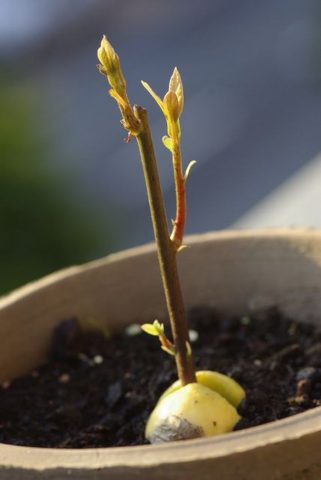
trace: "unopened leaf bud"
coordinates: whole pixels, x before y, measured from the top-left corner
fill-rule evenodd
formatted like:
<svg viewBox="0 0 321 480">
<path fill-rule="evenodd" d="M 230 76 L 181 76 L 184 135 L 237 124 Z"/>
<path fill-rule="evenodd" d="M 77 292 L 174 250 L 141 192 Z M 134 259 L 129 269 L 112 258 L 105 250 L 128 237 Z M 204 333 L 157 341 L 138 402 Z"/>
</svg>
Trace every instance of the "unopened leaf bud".
<svg viewBox="0 0 321 480">
<path fill-rule="evenodd" d="M 107 75 L 109 75 L 119 68 L 119 58 L 109 41 L 107 39 L 105 35 L 104 35 L 101 41 L 100 46 L 97 51 L 97 55 L 98 59 L 105 70 Z"/>
<path fill-rule="evenodd" d="M 126 95 L 126 82 L 121 69 L 120 62 L 119 58 L 114 49 L 104 34 L 100 46 L 97 51 L 97 56 L 100 62 L 99 69 L 101 73 L 107 76 L 107 79 L 110 85 L 119 95 L 124 96 Z"/>
<path fill-rule="evenodd" d="M 169 82 L 169 92 L 171 92 L 175 93 L 177 98 L 179 110 L 179 116 L 180 116 L 183 110 L 184 104 L 184 98 L 183 85 L 179 71 L 178 71 L 177 67 L 175 67 L 172 75 Z"/>
<path fill-rule="evenodd" d="M 175 122 L 178 120 L 179 116 L 179 105 L 176 93 L 172 92 L 173 91 L 168 91 L 164 97 L 163 102 L 165 108 L 165 112 L 166 112 L 170 120 L 171 120 Z"/>
</svg>

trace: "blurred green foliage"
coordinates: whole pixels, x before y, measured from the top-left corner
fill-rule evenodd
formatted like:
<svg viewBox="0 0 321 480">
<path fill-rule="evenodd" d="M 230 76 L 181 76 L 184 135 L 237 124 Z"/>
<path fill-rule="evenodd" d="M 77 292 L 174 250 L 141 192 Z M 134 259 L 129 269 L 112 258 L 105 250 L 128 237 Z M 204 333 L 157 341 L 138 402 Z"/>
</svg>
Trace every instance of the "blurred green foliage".
<svg viewBox="0 0 321 480">
<path fill-rule="evenodd" d="M 105 244 L 106 234 L 99 219 L 89 213 L 87 207 L 76 201 L 71 192 L 74 179 L 70 174 L 58 174 L 52 166 L 53 162 L 48 161 L 48 148 L 45 129 L 37 123 L 37 110 L 32 99 L 19 89 L 5 88 L 0 88 L 0 262 L 0 295 L 24 283 L 66 266 L 88 260 L 107 251 L 110 246 Z"/>
</svg>

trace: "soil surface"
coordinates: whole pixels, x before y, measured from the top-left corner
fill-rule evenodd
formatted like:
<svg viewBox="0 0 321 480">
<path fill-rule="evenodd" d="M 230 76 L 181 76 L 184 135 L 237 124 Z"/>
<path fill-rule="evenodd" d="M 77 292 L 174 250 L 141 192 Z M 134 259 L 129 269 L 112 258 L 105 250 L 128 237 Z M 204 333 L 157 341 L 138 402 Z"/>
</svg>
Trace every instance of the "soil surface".
<svg viewBox="0 0 321 480">
<path fill-rule="evenodd" d="M 100 332 L 82 332 L 76 319 L 65 321 L 55 330 L 49 361 L 27 376 L 8 382 L 4 382 L 0 388 L 0 442 L 21 445 L 62 448 L 75 448 L 135 445 L 144 444 L 144 427 L 149 414 L 160 395 L 176 378 L 173 358 L 160 350 L 157 338 L 141 333 L 138 327 L 132 326 L 124 333 L 108 338 Z M 197 307 L 189 313 L 189 326 L 194 332 L 192 345 L 198 369 L 215 370 L 230 375 L 246 389 L 247 396 L 238 409 L 242 417 L 236 429 L 246 428 L 296 414 L 317 406 L 321 405 L 321 331 L 310 325 L 299 324 L 292 320 L 283 318 L 275 309 L 252 317 L 230 318 L 204 307 Z"/>
</svg>

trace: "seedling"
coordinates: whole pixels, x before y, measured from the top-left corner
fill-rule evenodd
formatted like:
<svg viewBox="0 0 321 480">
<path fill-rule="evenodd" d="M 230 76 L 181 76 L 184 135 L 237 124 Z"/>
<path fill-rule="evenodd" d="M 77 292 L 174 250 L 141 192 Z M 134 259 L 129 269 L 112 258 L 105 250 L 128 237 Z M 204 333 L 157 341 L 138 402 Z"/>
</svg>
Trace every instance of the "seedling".
<svg viewBox="0 0 321 480">
<path fill-rule="evenodd" d="M 127 141 L 134 137 L 138 145 L 145 181 L 152 222 L 157 248 L 160 269 L 173 341 L 169 340 L 165 334 L 164 325 L 157 320 L 149 324 L 145 324 L 141 327 L 146 333 L 158 337 L 163 350 L 175 358 L 178 377 L 179 380 L 169 387 L 159 400 L 147 423 L 145 434 L 152 443 L 214 435 L 232 430 L 239 418 L 236 408 L 245 394 L 243 389 L 235 381 L 224 375 L 211 371 L 195 372 L 194 364 L 177 265 L 177 255 L 184 247 L 183 240 L 186 217 L 186 180 L 195 161 L 191 161 L 184 172 L 182 165 L 180 118 L 183 112 L 184 102 L 183 84 L 178 69 L 174 68 L 167 91 L 162 100 L 145 81 L 141 82 L 161 109 L 166 121 L 167 133 L 163 138 L 163 144 L 171 152 L 176 196 L 176 215 L 172 223 L 172 232 L 169 231 L 147 112 L 143 107 L 131 104 L 127 96 L 126 81 L 122 71 L 119 57 L 104 35 L 97 53 L 99 61 L 98 69 L 106 78 L 110 86 L 109 94 L 116 100 L 121 113 L 121 122 L 127 133 Z"/>
</svg>

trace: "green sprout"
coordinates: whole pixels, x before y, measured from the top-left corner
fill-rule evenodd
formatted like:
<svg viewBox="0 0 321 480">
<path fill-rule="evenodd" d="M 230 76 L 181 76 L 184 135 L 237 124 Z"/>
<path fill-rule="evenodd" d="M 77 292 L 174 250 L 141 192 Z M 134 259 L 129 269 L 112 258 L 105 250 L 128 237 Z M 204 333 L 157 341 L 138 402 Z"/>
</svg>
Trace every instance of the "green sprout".
<svg viewBox="0 0 321 480">
<path fill-rule="evenodd" d="M 169 81 L 168 89 L 162 100 L 145 81 L 141 83 L 152 96 L 160 108 L 165 118 L 168 133 L 163 138 L 163 144 L 171 153 L 176 196 L 176 215 L 170 233 L 168 226 L 151 133 L 146 109 L 140 106 L 132 106 L 128 98 L 125 78 L 122 71 L 119 58 L 109 41 L 103 36 L 97 55 L 100 63 L 97 68 L 105 77 L 110 86 L 109 94 L 117 102 L 121 115 L 121 122 L 128 134 L 127 141 L 134 137 L 138 145 L 145 182 L 156 244 L 161 276 L 171 328 L 172 341 L 166 337 L 164 325 L 157 320 L 152 323 L 142 325 L 142 330 L 150 335 L 158 337 L 162 349 L 175 358 L 178 377 L 178 381 L 168 388 L 159 400 L 147 423 L 145 435 L 152 443 L 214 435 L 232 430 L 239 418 L 236 408 L 246 394 L 241 386 L 225 375 L 209 371 L 195 372 L 194 362 L 177 265 L 177 255 L 184 247 L 183 240 L 186 218 L 186 182 L 192 167 L 196 162 L 191 160 L 184 173 L 182 164 L 180 119 L 184 106 L 184 97 L 183 84 L 178 69 L 175 67 Z"/>
<path fill-rule="evenodd" d="M 141 329 L 146 333 L 152 336 L 158 336 L 161 345 L 161 349 L 171 355 L 175 357 L 175 346 L 166 336 L 164 332 L 164 325 L 157 320 L 155 320 L 152 324 L 148 323 L 141 325 Z M 186 342 L 187 355 L 190 356 L 192 355 L 192 351 L 190 343 Z"/>
<path fill-rule="evenodd" d="M 142 325 L 141 328 L 144 332 L 150 335 L 154 336 L 158 336 L 161 345 L 161 349 L 173 356 L 175 356 L 175 347 L 173 343 L 167 338 L 164 332 L 164 324 L 160 323 L 157 319 L 151 324 L 147 323 Z"/>
</svg>

